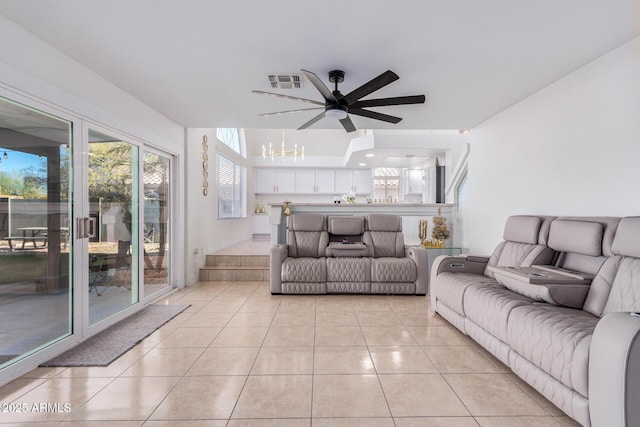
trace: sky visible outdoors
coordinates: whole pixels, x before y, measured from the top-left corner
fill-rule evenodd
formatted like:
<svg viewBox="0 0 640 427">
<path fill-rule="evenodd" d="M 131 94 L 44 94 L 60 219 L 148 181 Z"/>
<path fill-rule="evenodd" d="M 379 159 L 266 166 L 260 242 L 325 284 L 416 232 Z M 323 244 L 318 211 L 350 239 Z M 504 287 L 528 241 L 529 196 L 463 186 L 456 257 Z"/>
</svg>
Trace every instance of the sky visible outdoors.
<svg viewBox="0 0 640 427">
<path fill-rule="evenodd" d="M 46 159 L 38 160 L 38 156 L 31 154 L 19 152 L 18 151 L 6 150 L 0 148 L 0 172 L 5 172 L 10 174 L 19 173 L 24 169 L 32 167 L 36 168 L 47 161 Z M 7 159 L 4 158 L 5 151 L 7 154 Z"/>
</svg>

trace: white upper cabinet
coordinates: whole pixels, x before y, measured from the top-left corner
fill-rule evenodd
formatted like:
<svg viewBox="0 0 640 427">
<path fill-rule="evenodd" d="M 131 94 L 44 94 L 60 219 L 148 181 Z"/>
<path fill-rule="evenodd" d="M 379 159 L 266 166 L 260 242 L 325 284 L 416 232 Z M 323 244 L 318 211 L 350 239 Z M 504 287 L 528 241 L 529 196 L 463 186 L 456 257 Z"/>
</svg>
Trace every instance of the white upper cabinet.
<svg viewBox="0 0 640 427">
<path fill-rule="evenodd" d="M 334 181 L 335 171 L 332 169 L 296 169 L 296 193 L 312 194 L 334 194 Z"/>
<path fill-rule="evenodd" d="M 350 193 L 353 189 L 353 171 L 348 169 L 344 169 L 340 170 L 335 170 L 335 192 L 341 194 L 345 194 Z"/>
<path fill-rule="evenodd" d="M 316 192 L 318 193 L 331 194 L 335 193 L 335 171 L 331 169 L 315 169 L 315 178 Z"/>
<path fill-rule="evenodd" d="M 295 170 L 291 169 L 259 168 L 255 168 L 255 193 L 263 194 L 276 193 L 295 193 Z"/>
<path fill-rule="evenodd" d="M 370 169 L 359 169 L 353 171 L 354 192 L 357 194 L 368 194 L 372 192 L 372 175 Z"/>
<path fill-rule="evenodd" d="M 420 169 L 411 169 L 407 171 L 406 178 L 405 194 L 423 194 L 424 190 L 424 170 Z"/>
<path fill-rule="evenodd" d="M 352 192 L 356 194 L 367 194 L 371 193 L 372 183 L 371 169 L 343 169 L 335 171 L 335 187 L 336 193 L 346 194 Z"/>
<path fill-rule="evenodd" d="M 292 194 L 346 194 L 352 192 L 359 194 L 371 194 L 372 182 L 371 170 L 308 168 L 255 168 L 255 194 L 287 193 Z"/>
<path fill-rule="evenodd" d="M 296 169 L 295 174 L 295 193 L 314 193 L 316 188 L 316 174 L 314 169 Z"/>
</svg>

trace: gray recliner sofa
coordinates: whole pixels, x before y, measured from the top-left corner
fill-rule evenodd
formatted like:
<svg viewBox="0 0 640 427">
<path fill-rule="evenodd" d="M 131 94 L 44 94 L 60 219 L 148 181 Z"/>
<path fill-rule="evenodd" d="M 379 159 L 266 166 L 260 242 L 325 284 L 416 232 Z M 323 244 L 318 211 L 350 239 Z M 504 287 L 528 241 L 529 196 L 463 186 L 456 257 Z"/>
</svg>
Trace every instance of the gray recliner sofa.
<svg viewBox="0 0 640 427">
<path fill-rule="evenodd" d="M 471 337 L 513 370 L 520 377 L 579 423 L 586 426 L 640 426 L 640 409 L 636 403 L 640 390 L 640 318 L 631 313 L 640 311 L 640 217 L 616 218 L 544 218 L 550 225 L 537 242 L 554 252 L 551 261 L 544 265 L 523 263 L 511 265 L 488 265 L 489 257 L 440 257 L 435 260 L 431 275 L 431 298 L 432 308 L 464 333 Z M 523 234 L 534 235 L 533 220 L 519 221 L 511 217 L 505 228 L 505 238 L 512 235 L 516 223 Z M 458 273 L 470 258 L 476 273 Z M 484 271 L 479 268 L 482 259 L 487 261 Z"/>
<path fill-rule="evenodd" d="M 401 217 L 393 215 L 345 216 L 327 216 L 320 214 L 294 214 L 289 217 L 288 241 L 287 245 L 275 245 L 270 251 L 270 289 L 272 294 L 315 294 L 338 293 L 409 294 L 426 295 L 428 283 L 428 272 L 426 251 L 419 247 L 409 247 L 404 244 Z"/>
</svg>

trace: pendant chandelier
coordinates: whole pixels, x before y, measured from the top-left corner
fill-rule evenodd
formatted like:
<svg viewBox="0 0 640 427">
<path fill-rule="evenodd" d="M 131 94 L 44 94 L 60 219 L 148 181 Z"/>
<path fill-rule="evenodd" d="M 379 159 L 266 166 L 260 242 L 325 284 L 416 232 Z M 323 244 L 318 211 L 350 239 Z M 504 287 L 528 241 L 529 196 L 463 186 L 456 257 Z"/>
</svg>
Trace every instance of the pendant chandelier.
<svg viewBox="0 0 640 427">
<path fill-rule="evenodd" d="M 282 133 L 282 137 L 281 146 L 279 150 L 273 147 L 272 143 L 270 141 L 267 148 L 263 143 L 262 149 L 262 153 L 263 159 L 271 158 L 272 162 L 276 157 L 280 157 L 284 161 L 285 157 L 293 157 L 294 162 L 296 162 L 299 156 L 301 160 L 304 160 L 304 146 L 301 146 L 301 150 L 298 150 L 298 144 L 296 143 L 294 144 L 293 149 L 286 149 L 285 143 L 284 130 L 283 128 Z"/>
</svg>

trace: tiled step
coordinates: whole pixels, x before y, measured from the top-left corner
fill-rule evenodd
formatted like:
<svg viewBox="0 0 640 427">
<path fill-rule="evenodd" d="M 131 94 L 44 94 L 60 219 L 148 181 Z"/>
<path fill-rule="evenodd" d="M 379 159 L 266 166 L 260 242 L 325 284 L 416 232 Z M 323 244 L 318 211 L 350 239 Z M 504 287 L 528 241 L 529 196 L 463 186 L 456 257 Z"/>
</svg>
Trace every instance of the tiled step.
<svg viewBox="0 0 640 427">
<path fill-rule="evenodd" d="M 269 256 L 265 255 L 208 255 L 206 258 L 206 265 L 200 269 L 199 278 L 200 281 L 269 281 Z"/>
<path fill-rule="evenodd" d="M 206 255 L 206 266 L 240 267 L 260 267 L 269 268 L 269 255 Z"/>
</svg>

